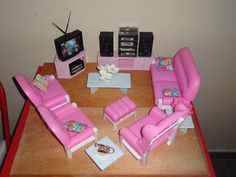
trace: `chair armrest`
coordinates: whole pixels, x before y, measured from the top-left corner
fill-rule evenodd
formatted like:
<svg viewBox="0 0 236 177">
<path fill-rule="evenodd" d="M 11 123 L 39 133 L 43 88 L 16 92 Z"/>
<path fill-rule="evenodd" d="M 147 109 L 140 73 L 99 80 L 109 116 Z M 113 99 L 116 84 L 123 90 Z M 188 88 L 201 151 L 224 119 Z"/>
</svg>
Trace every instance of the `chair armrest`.
<svg viewBox="0 0 236 177">
<path fill-rule="evenodd" d="M 142 129 L 141 129 L 143 137 L 146 141 L 150 143 L 162 130 L 163 129 L 159 129 L 157 126 L 149 124 L 148 125 L 144 125 Z"/>
<path fill-rule="evenodd" d="M 152 119 L 153 120 L 157 123 L 158 122 L 165 117 L 166 117 L 166 114 L 161 110 L 157 107 L 153 107 L 150 112 L 148 116 L 147 117 Z"/>
<path fill-rule="evenodd" d="M 49 100 L 45 102 L 44 103 L 45 106 L 52 110 L 53 110 L 65 104 L 70 102 L 70 98 L 69 95 L 58 95 Z"/>
<path fill-rule="evenodd" d="M 119 135 L 123 137 L 128 143 L 129 141 L 129 143 L 132 147 L 135 146 L 136 146 L 138 139 L 138 137 L 126 127 L 122 128 L 119 130 Z"/>
</svg>

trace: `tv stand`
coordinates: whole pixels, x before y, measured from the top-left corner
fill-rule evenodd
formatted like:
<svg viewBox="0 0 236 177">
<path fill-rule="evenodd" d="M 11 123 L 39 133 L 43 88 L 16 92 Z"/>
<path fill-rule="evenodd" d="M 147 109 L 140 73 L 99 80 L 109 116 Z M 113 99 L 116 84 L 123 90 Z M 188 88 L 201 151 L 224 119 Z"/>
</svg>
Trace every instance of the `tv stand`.
<svg viewBox="0 0 236 177">
<path fill-rule="evenodd" d="M 98 52 L 98 56 L 97 60 L 98 66 L 100 66 L 106 64 L 114 64 L 119 67 L 120 70 L 149 70 L 150 68 L 150 64 L 152 64 L 154 62 L 155 58 L 153 55 L 149 57 L 138 57 L 140 56 L 134 57 L 119 57 L 117 51 L 115 51 L 113 57 L 110 57 L 100 56 L 100 52 Z"/>
</svg>

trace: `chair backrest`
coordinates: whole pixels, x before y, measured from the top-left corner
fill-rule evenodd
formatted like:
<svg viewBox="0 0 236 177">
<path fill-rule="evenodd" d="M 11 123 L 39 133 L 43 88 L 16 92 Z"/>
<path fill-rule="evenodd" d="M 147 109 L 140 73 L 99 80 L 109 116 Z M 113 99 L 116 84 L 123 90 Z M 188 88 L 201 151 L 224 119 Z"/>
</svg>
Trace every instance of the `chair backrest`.
<svg viewBox="0 0 236 177">
<path fill-rule="evenodd" d="M 193 57 L 189 48 L 186 47 L 179 50 L 174 57 L 173 62 L 177 79 L 179 84 L 180 89 L 183 97 L 188 100 L 191 101 L 194 99 L 199 89 L 200 85 L 200 75 L 199 73 Z"/>
<path fill-rule="evenodd" d="M 24 92 L 31 101 L 36 107 L 42 104 L 43 102 L 42 98 L 39 93 L 38 89 L 33 85 L 33 81 L 31 80 L 30 80 L 22 74 L 17 74 L 14 76 L 16 80 Z"/>
<path fill-rule="evenodd" d="M 71 138 L 68 131 L 66 130 L 62 124 L 58 119 L 57 115 L 52 111 L 50 110 L 46 107 L 42 105 L 40 106 L 37 107 L 37 108 L 41 116 L 49 128 L 63 145 L 66 147 L 70 144 L 71 140 Z"/>
<path fill-rule="evenodd" d="M 8 113 L 6 97 L 5 91 L 3 86 L 1 82 L 0 83 L 0 108 L 2 117 L 2 121 L 3 127 L 4 138 L 6 142 L 6 145 L 7 149 L 8 149 L 10 145 L 10 141 L 11 139 L 9 126 Z"/>
</svg>

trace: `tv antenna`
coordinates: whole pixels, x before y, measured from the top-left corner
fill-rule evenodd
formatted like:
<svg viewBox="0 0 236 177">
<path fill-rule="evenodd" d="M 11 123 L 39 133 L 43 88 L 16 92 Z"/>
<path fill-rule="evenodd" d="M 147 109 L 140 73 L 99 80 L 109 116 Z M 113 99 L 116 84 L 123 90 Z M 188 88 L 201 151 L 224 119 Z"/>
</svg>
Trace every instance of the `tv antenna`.
<svg viewBox="0 0 236 177">
<path fill-rule="evenodd" d="M 52 25 L 56 27 L 58 29 L 65 35 L 67 34 L 67 32 L 70 20 L 71 12 L 72 11 L 70 11 L 67 23 L 65 31 L 61 29 L 58 25 L 53 22 L 52 21 Z"/>
</svg>

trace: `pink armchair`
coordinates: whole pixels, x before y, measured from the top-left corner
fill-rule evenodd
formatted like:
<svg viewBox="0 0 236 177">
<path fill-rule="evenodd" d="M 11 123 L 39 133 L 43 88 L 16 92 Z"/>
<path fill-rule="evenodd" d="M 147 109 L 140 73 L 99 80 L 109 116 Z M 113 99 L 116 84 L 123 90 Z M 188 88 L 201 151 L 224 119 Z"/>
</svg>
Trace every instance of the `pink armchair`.
<svg viewBox="0 0 236 177">
<path fill-rule="evenodd" d="M 180 49 L 173 58 L 172 60 L 173 70 L 162 70 L 158 69 L 158 63 L 152 64 L 150 69 L 151 71 L 152 83 L 154 95 L 154 100 L 156 105 L 161 109 L 171 109 L 171 103 L 172 105 L 174 99 L 177 100 L 181 100 L 187 102 L 192 102 L 198 92 L 200 85 L 200 76 L 196 65 L 194 61 L 194 59 L 189 48 L 185 47 L 185 48 Z M 174 89 L 172 88 L 179 90 L 179 95 L 175 97 L 169 96 L 164 96 L 162 90 L 163 89 Z"/>
<path fill-rule="evenodd" d="M 129 126 L 124 128 L 121 128 L 119 132 L 120 138 L 120 143 L 124 145 L 132 154 L 136 159 L 141 160 L 141 164 L 146 165 L 147 163 L 148 155 L 150 151 L 155 149 L 158 145 L 167 140 L 168 145 L 172 144 L 179 126 L 184 121 L 185 117 L 191 114 L 191 109 L 192 109 L 190 105 L 186 105 L 182 103 L 178 103 L 174 108 L 174 112 L 170 115 L 166 115 L 166 114 L 156 107 L 153 107 L 150 112 L 149 115 L 140 119 Z"/>
<path fill-rule="evenodd" d="M 55 109 L 60 106 L 70 102 L 70 98 L 66 91 L 65 90 L 58 81 L 59 80 L 55 79 L 53 75 L 49 76 L 49 75 L 44 76 L 47 80 L 49 83 L 49 85 L 47 91 L 45 92 L 37 88 L 33 85 L 33 81 L 29 79 L 25 76 L 22 74 L 16 74 L 14 77 L 22 89 L 30 100 L 36 107 L 43 104 L 49 108 L 51 109 Z"/>
</svg>

